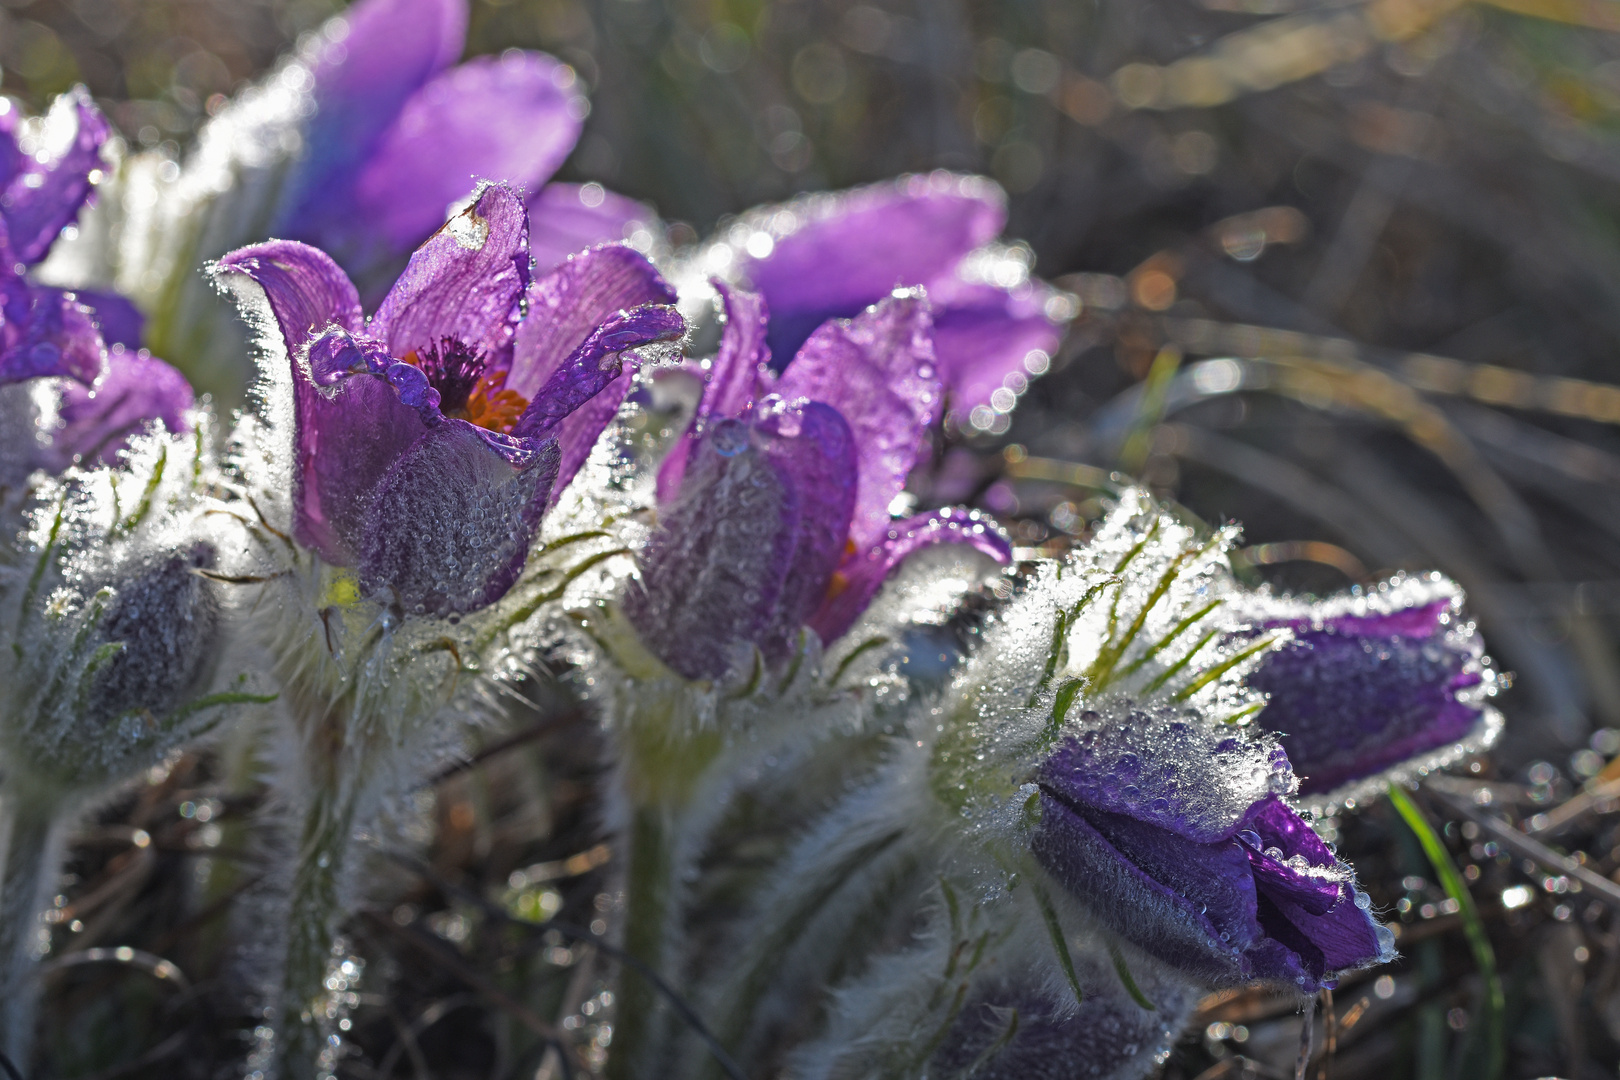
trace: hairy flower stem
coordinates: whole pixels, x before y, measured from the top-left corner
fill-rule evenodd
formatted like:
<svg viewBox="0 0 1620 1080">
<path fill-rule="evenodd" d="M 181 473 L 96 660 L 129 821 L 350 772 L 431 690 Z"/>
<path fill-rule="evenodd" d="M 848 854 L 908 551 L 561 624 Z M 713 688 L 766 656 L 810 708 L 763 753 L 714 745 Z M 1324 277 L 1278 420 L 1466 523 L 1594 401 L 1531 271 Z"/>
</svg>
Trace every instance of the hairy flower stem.
<svg viewBox="0 0 1620 1080">
<path fill-rule="evenodd" d="M 331 1038 L 343 1013 L 342 987 L 329 984 L 336 940 L 357 861 L 352 837 L 364 787 L 364 754 L 360 748 L 334 740 L 314 740 L 304 750 L 304 766 L 309 789 L 290 886 L 284 961 L 277 999 L 281 1019 L 274 1074 L 282 1080 L 313 1080 L 331 1075 L 338 1051 Z"/>
<path fill-rule="evenodd" d="M 627 905 L 624 944 L 627 953 L 663 974 L 672 927 L 674 895 L 670 838 L 673 830 L 665 807 L 641 806 L 632 810 L 627 847 Z M 661 1032 L 668 1020 L 666 1008 L 648 979 L 628 970 L 621 975 L 613 1047 L 606 1072 L 610 1080 L 636 1080 L 645 1074 L 640 1066 L 652 1048 L 662 1042 Z"/>
<path fill-rule="evenodd" d="M 38 977 L 41 918 L 58 881 L 67 825 L 60 796 L 10 786 L 4 797 L 7 830 L 3 877 L 0 881 L 0 978 L 0 1032 L 6 1056 L 26 1071 L 31 1057 L 40 987 Z"/>
</svg>

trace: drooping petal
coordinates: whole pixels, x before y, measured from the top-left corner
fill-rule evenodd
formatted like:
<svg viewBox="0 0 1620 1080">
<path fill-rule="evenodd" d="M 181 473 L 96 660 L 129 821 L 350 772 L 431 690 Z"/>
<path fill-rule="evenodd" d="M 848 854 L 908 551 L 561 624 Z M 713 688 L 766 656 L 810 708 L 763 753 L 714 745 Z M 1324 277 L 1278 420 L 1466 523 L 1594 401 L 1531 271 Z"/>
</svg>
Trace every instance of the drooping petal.
<svg viewBox="0 0 1620 1080">
<path fill-rule="evenodd" d="M 677 339 L 684 333 L 684 322 L 675 308 L 661 305 L 645 305 L 634 309 L 617 313 L 604 320 L 535 393 L 527 408 L 512 429 L 513 436 L 533 438 L 551 435 L 565 418 L 598 394 L 621 373 L 623 352 L 656 342 Z"/>
<path fill-rule="evenodd" d="M 447 208 L 474 188 L 479 179 L 503 181 L 531 191 L 539 187 L 560 165 L 577 142 L 584 110 L 573 70 L 541 52 L 514 52 L 498 57 L 481 57 L 440 74 L 411 96 L 383 135 L 355 178 L 356 209 L 367 228 L 382 235 L 393 251 L 405 251 L 443 222 Z"/>
<path fill-rule="evenodd" d="M 543 385 L 568 363 L 588 337 L 617 312 L 649 304 L 673 305 L 677 295 L 645 257 L 625 244 L 612 244 L 581 252 L 538 277 L 526 290 L 528 313 L 516 332 L 505 386 L 532 402 Z"/>
<path fill-rule="evenodd" d="M 852 430 L 837 410 L 815 401 L 800 407 L 781 407 L 756 421 L 759 429 L 776 437 L 767 445 L 780 474 L 788 476 L 799 495 L 799 511 L 792 564 L 775 607 L 773 618 L 760 640 L 761 649 L 770 660 L 788 654 L 801 628 L 823 602 L 836 568 L 844 554 L 857 489 L 856 452 Z"/>
<path fill-rule="evenodd" d="M 475 611 L 503 597 L 521 573 L 557 474 L 559 455 L 555 442 L 547 441 L 517 458 L 491 446 L 487 433 L 464 421 L 448 420 L 428 431 L 396 459 L 376 488 L 375 497 L 366 512 L 359 561 L 360 584 L 366 593 L 396 604 L 407 614 L 442 617 Z"/>
<path fill-rule="evenodd" d="M 990 285 L 953 283 L 953 287 L 932 289 L 929 296 L 934 308 L 934 339 L 937 359 L 952 413 L 964 419 L 975 406 L 988 405 L 997 389 L 1020 387 L 1034 373 L 1026 361 L 1035 350 L 1048 359 L 1057 352 L 1061 339 L 1060 327 L 1043 312 L 1041 294 L 1027 287 L 1028 295 L 1017 295 Z"/>
<path fill-rule="evenodd" d="M 41 149 L 30 157 L 24 157 L 0 192 L 0 214 L 5 220 L 8 241 L 14 258 L 29 266 L 42 260 L 62 228 L 74 221 L 93 188 L 91 174 L 102 167 L 100 151 L 111 130 L 82 87 L 59 96 L 45 120 Z"/>
<path fill-rule="evenodd" d="M 890 574 L 912 553 L 938 543 L 960 543 L 969 545 L 1003 564 L 1011 561 L 1011 545 L 994 521 L 975 511 L 958 507 L 929 512 L 904 521 L 893 521 L 877 546 L 852 553 L 840 564 L 831 590 L 808 622 L 826 644 L 842 636 L 868 606 Z"/>
<path fill-rule="evenodd" d="M 548 183 L 531 196 L 528 205 L 531 223 L 531 251 L 537 267 L 543 270 L 561 264 L 567 257 L 603 243 L 611 243 L 630 239 L 629 233 L 639 227 L 656 228 L 659 216 L 650 206 L 593 184 Z"/>
<path fill-rule="evenodd" d="M 677 500 L 662 516 L 661 524 L 640 555 L 641 581 L 628 590 L 624 608 L 645 644 L 671 668 L 690 679 L 716 678 L 724 674 L 734 647 L 756 641 L 769 624 L 793 558 L 799 518 L 799 492 L 748 423 L 730 419 L 719 421 L 703 436 Z"/>
<path fill-rule="evenodd" d="M 43 466 L 57 472 L 76 462 L 86 464 L 112 464 L 132 437 L 156 422 L 174 434 L 190 430 L 186 415 L 195 403 L 192 389 L 178 370 L 148 353 L 117 346 L 109 349 L 106 375 L 91 389 L 74 382 L 64 386 L 59 412 L 61 426 L 50 434 L 50 449 Z"/>
<path fill-rule="evenodd" d="M 760 294 L 730 287 L 719 281 L 713 282 L 721 298 L 724 323 L 719 350 L 706 375 L 702 396 L 687 431 L 677 440 L 661 465 L 656 486 L 659 504 L 666 504 L 677 495 L 692 447 L 706 424 L 713 418 L 741 416 L 775 382 L 768 369 L 770 355 L 766 339 L 770 318 L 764 299 Z"/>
<path fill-rule="evenodd" d="M 357 290 L 346 274 L 326 253 L 299 242 L 274 240 L 236 250 L 221 258 L 215 272 L 222 275 L 242 274 L 259 286 L 284 339 L 289 357 L 295 360 L 312 333 L 334 324 L 353 333 L 360 330 L 364 321 Z"/>
<path fill-rule="evenodd" d="M 930 313 L 926 299 L 914 293 L 891 296 L 857 318 L 827 323 L 814 333 L 785 371 L 776 389 L 785 400 L 819 400 L 839 410 L 854 431 L 859 459 L 859 490 L 849 538 L 858 551 L 877 545 L 888 528 L 890 503 L 903 489 L 927 429 L 939 419 L 942 394 L 933 351 Z"/>
<path fill-rule="evenodd" d="M 1495 682 L 1479 636 L 1462 617 L 1460 590 L 1450 583 L 1407 581 L 1360 598 L 1328 600 L 1313 611 L 1301 603 L 1298 617 L 1267 621 L 1294 630 L 1294 641 L 1267 659 L 1248 681 L 1270 698 L 1255 723 L 1278 733 L 1300 778 L 1302 793 L 1319 796 L 1373 781 L 1379 774 L 1408 762 L 1435 768 L 1468 747 L 1479 748 L 1491 739 L 1495 715 L 1485 702 Z"/>
<path fill-rule="evenodd" d="M 509 348 L 522 294 L 529 283 L 526 211 L 517 192 L 504 184 L 486 185 L 474 203 L 456 216 L 417 249 L 370 322 L 367 330 L 396 356 L 434 347 L 447 337 L 483 352 L 493 364 Z"/>
<path fill-rule="evenodd" d="M 764 294 L 772 309 L 771 346 L 779 365 L 792 356 L 813 331 L 829 318 L 852 316 L 898 287 L 924 285 L 952 270 L 965 254 L 997 236 L 1005 221 L 1005 201 L 998 188 L 980 179 L 944 176 L 914 177 L 822 197 L 792 211 L 803 219 L 794 231 L 777 239 L 764 258 L 744 258 L 741 270 L 754 287 Z"/>
<path fill-rule="evenodd" d="M 410 96 L 462 54 L 468 11 L 465 0 L 362 0 L 343 13 L 341 28 L 331 23 L 323 32 L 327 38 L 312 66 L 316 112 L 304 134 L 305 149 L 274 232 L 328 245 L 355 234 L 353 180 Z"/>
<path fill-rule="evenodd" d="M 40 377 L 63 376 L 90 385 L 104 372 L 106 351 L 90 310 L 76 300 L 75 294 L 58 289 L 31 285 L 16 277 L 0 281 L 0 384 Z"/>
</svg>

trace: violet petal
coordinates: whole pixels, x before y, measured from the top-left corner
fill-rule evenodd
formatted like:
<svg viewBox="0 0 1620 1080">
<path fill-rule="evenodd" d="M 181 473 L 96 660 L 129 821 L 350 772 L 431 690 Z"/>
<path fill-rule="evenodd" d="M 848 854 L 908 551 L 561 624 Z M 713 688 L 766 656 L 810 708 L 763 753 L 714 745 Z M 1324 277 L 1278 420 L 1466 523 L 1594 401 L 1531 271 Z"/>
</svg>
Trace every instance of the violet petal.
<svg viewBox="0 0 1620 1080">
<path fill-rule="evenodd" d="M 42 466 L 56 473 L 74 463 L 111 465 L 133 437 L 155 422 L 176 435 L 190 430 L 186 415 L 195 403 L 192 389 L 178 370 L 148 353 L 115 346 L 109 349 L 106 375 L 91 389 L 75 382 L 64 385 L 59 413 L 61 426 L 50 434 L 50 449 Z"/>
<path fill-rule="evenodd" d="M 673 306 L 646 305 L 615 314 L 601 323 L 535 393 L 527 408 L 512 429 L 513 435 L 532 438 L 550 435 L 562 421 L 621 374 L 622 353 L 651 343 L 679 338 L 684 332 L 684 321 Z"/>
<path fill-rule="evenodd" d="M 965 418 L 975 406 L 988 405 L 994 391 L 1030 377 L 1024 359 L 1035 349 L 1050 357 L 1055 355 L 1062 338 L 1058 327 L 1042 313 L 1039 297 L 1019 297 L 989 285 L 958 286 L 929 292 L 935 315 L 934 336 L 936 355 L 952 413 Z"/>
<path fill-rule="evenodd" d="M 1481 649 L 1476 636 L 1449 637 L 1437 622 L 1449 604 L 1446 600 L 1384 615 L 1338 617 L 1320 628 L 1296 627 L 1296 640 L 1270 656 L 1248 681 L 1270 698 L 1255 723 L 1279 734 L 1307 794 L 1328 792 L 1466 738 L 1482 717 L 1483 705 L 1458 699 L 1459 693 L 1482 682 L 1475 663 Z"/>
<path fill-rule="evenodd" d="M 835 585 L 808 622 L 826 644 L 842 636 L 868 606 L 892 571 L 914 552 L 939 543 L 966 543 L 1003 564 L 1011 561 L 1011 545 L 995 523 L 978 512 L 958 507 L 938 510 L 890 524 L 880 543 L 870 549 L 851 553 L 838 568 Z"/>
<path fill-rule="evenodd" d="M 417 249 L 369 323 L 368 331 L 396 356 L 430 348 L 449 338 L 481 351 L 490 362 L 497 364 L 510 346 L 520 299 L 529 282 L 526 212 L 517 191 L 500 183 L 485 186 L 475 202 L 456 216 Z"/>
<path fill-rule="evenodd" d="M 528 208 L 531 222 L 531 250 L 537 267 L 544 269 L 561 264 L 568 256 L 602 244 L 627 240 L 631 229 L 638 226 L 655 227 L 659 218 L 653 208 L 626 196 L 604 189 L 598 184 L 547 183 L 529 198 Z"/>
<path fill-rule="evenodd" d="M 713 283 L 721 298 L 724 321 L 719 349 L 708 372 L 703 374 L 705 387 L 688 429 L 672 447 L 659 469 L 656 495 L 661 505 L 676 497 L 690 452 L 703 428 L 712 418 L 741 416 L 775 382 L 768 369 L 770 355 L 766 337 L 770 321 L 766 303 L 760 294 L 730 287 L 717 280 Z"/>
<path fill-rule="evenodd" d="M 59 96 L 46 122 L 48 126 L 69 122 L 75 125 L 71 139 L 46 161 L 26 156 L 13 169 L 13 174 L 0 190 L 0 214 L 5 220 L 7 236 L 13 257 L 30 266 L 41 261 L 63 228 L 74 221 L 93 188 L 89 174 L 102 168 L 101 149 L 111 130 L 82 87 Z"/>
<path fill-rule="evenodd" d="M 360 584 L 367 594 L 398 605 L 406 614 L 442 617 L 475 611 L 503 597 L 520 575 L 557 474 L 559 454 L 554 442 L 546 441 L 517 462 L 491 445 L 487 432 L 461 420 L 448 420 L 424 434 L 395 460 L 379 484 L 365 517 L 359 562 Z"/>
<path fill-rule="evenodd" d="M 902 491 L 928 428 L 939 418 L 942 394 L 932 347 L 930 311 L 926 300 L 914 294 L 889 297 L 853 320 L 829 322 L 815 332 L 786 369 L 776 389 L 785 400 L 819 400 L 839 410 L 854 431 L 859 459 L 859 489 L 849 538 L 857 551 L 877 545 L 889 526 L 891 501 Z"/>
<path fill-rule="evenodd" d="M 757 429 L 776 437 L 766 445 L 781 475 L 789 476 L 798 496 L 799 510 L 791 568 L 785 580 L 770 623 L 758 641 L 767 658 L 776 660 L 790 653 L 800 629 L 824 601 L 835 570 L 844 555 L 857 488 L 856 455 L 853 433 L 840 412 L 817 401 L 798 407 L 783 407 L 757 420 Z"/>
<path fill-rule="evenodd" d="M 535 190 L 559 167 L 577 141 L 584 111 L 571 69 L 543 53 L 514 52 L 498 57 L 480 57 L 438 75 L 413 94 L 380 139 L 355 178 L 356 211 L 368 228 L 381 234 L 394 251 L 405 251 L 444 222 L 445 208 L 472 191 L 481 177 L 506 182 L 524 189 Z"/>
<path fill-rule="evenodd" d="M 40 377 L 63 376 L 90 386 L 105 370 L 106 351 L 90 310 L 78 301 L 73 293 L 49 287 L 31 285 L 21 278 L 0 278 L 0 384 Z"/>
<path fill-rule="evenodd" d="M 342 15 L 347 31 L 341 39 L 323 45 L 313 64 L 315 113 L 304 134 L 305 152 L 292 179 L 289 197 L 273 232 L 343 248 L 355 243 L 361 227 L 354 219 L 354 179 L 411 95 L 460 56 L 464 46 L 468 11 L 465 0 L 360 0 Z"/>
<path fill-rule="evenodd" d="M 832 206 L 775 243 L 767 257 L 745 260 L 741 269 L 755 288 L 764 294 L 772 309 L 771 346 L 779 364 L 787 361 L 818 326 L 830 318 L 852 316 L 898 287 L 923 285 L 953 270 L 963 256 L 998 235 L 1005 221 L 1004 201 L 993 191 L 939 190 L 924 177 L 912 182 L 875 185 L 831 196 Z"/>
<path fill-rule="evenodd" d="M 88 308 L 106 346 L 111 347 L 121 345 L 131 349 L 139 349 L 145 318 L 128 298 L 110 291 L 78 289 L 76 295 L 79 302 Z"/>
</svg>

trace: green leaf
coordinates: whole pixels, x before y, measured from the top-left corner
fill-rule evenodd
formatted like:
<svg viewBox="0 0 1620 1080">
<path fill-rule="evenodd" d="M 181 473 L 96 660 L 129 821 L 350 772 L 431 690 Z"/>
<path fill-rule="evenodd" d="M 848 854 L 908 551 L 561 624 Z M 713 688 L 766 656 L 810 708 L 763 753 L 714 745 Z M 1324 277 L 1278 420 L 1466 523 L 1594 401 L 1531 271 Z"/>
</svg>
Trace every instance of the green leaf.
<svg viewBox="0 0 1620 1080">
<path fill-rule="evenodd" d="M 1079 982 L 1070 951 L 1056 911 L 1049 896 L 1041 885 L 1037 883 L 1033 886 L 1034 895 L 1045 922 L 1061 967 L 1074 994 L 1077 1003 L 1083 1003 L 1085 996 Z"/>
<path fill-rule="evenodd" d="M 1483 1080 L 1498 1080 L 1504 1068 L 1504 1022 L 1505 1000 L 1492 946 L 1471 895 L 1449 851 L 1421 809 L 1399 785 L 1392 784 L 1388 790 L 1391 804 L 1417 839 L 1449 898 L 1457 903 L 1466 938 L 1485 985 L 1483 1031 L 1487 1046 L 1487 1064 Z"/>
</svg>

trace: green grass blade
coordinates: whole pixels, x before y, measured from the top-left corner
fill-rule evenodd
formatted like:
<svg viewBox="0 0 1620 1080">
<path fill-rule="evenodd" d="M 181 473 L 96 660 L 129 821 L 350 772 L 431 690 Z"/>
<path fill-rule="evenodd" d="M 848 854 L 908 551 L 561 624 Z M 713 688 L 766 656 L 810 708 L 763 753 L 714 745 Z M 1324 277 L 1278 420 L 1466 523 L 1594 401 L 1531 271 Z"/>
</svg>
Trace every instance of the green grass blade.
<svg viewBox="0 0 1620 1080">
<path fill-rule="evenodd" d="M 1420 808 L 1399 785 L 1391 785 L 1388 792 L 1393 807 L 1413 833 L 1434 869 L 1446 894 L 1458 904 L 1466 938 L 1485 985 L 1483 1034 L 1487 1042 L 1487 1067 L 1483 1080 L 1500 1080 L 1504 1066 L 1504 994 L 1492 947 L 1472 897 L 1449 851 Z"/>
</svg>

